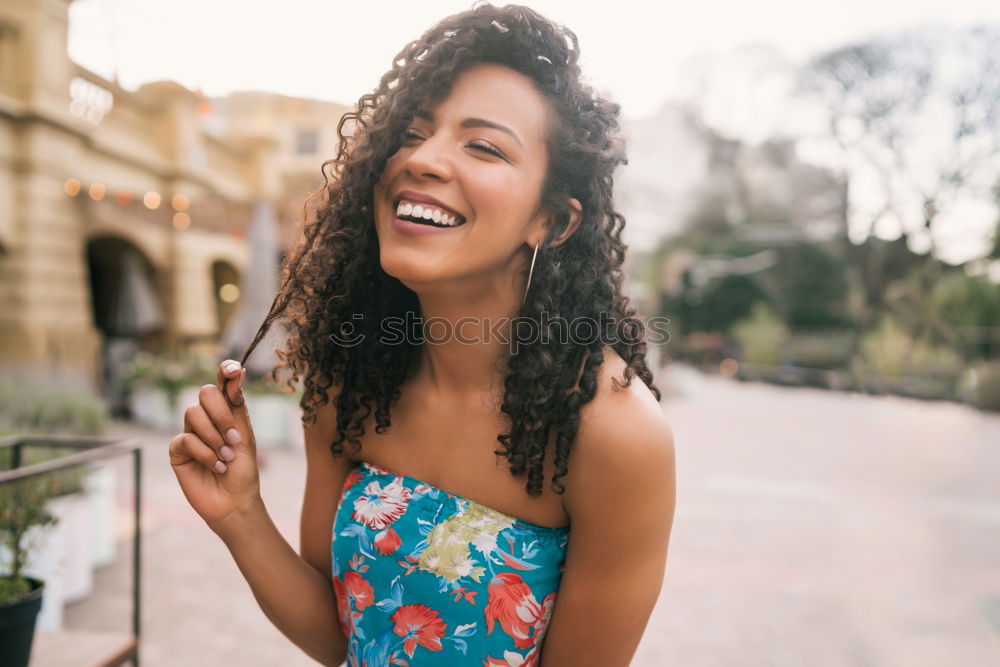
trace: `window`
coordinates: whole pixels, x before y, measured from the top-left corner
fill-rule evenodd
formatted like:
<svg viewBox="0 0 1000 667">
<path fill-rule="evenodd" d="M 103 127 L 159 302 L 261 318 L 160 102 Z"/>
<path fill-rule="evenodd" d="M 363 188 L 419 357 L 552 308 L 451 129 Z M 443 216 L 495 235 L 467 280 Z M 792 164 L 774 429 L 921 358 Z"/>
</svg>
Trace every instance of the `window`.
<svg viewBox="0 0 1000 667">
<path fill-rule="evenodd" d="M 298 129 L 296 137 L 296 153 L 300 155 L 313 155 L 318 152 L 319 138 L 319 132 L 315 129 Z"/>
</svg>

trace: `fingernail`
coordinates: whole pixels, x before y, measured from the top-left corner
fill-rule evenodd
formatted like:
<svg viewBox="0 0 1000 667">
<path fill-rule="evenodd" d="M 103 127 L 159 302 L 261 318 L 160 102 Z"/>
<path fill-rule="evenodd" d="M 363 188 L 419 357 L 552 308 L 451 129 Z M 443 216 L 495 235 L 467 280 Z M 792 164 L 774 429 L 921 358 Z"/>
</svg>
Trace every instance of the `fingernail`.
<svg viewBox="0 0 1000 667">
<path fill-rule="evenodd" d="M 231 447 L 227 446 L 223 446 L 220 451 L 221 457 L 226 461 L 232 461 L 236 455 L 234 451 Z"/>
<path fill-rule="evenodd" d="M 221 461 L 216 461 L 215 466 L 214 466 L 216 471 L 220 473 L 224 473 L 227 469 L 227 466 Z"/>
<path fill-rule="evenodd" d="M 241 441 L 241 437 L 237 429 L 231 427 L 226 434 L 226 438 L 229 443 L 234 446 L 239 445 Z"/>
<path fill-rule="evenodd" d="M 228 363 L 224 365 L 224 372 L 229 373 L 234 372 L 240 368 L 240 366 L 238 362 L 233 361 Z"/>
<path fill-rule="evenodd" d="M 242 369 L 240 377 L 238 384 L 238 390 L 242 392 L 246 378 L 246 369 Z"/>
</svg>

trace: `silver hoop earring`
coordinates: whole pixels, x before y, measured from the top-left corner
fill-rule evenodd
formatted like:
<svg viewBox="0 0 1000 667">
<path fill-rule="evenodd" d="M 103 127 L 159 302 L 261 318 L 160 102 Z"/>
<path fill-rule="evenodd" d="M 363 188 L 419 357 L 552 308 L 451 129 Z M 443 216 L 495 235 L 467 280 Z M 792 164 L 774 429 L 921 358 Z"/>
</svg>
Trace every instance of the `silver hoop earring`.
<svg viewBox="0 0 1000 667">
<path fill-rule="evenodd" d="M 526 299 L 531 280 L 539 246 L 539 243 L 535 242 L 534 251 L 531 264 L 529 270 L 529 274 L 522 303 L 522 309 L 526 301 Z"/>
</svg>

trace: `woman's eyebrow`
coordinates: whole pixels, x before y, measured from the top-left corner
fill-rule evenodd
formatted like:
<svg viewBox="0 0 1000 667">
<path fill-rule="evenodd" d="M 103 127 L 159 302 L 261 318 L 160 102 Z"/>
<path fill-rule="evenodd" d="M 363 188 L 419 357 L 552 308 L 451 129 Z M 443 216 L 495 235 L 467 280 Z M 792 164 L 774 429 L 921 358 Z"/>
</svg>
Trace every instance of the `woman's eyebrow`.
<svg viewBox="0 0 1000 667">
<path fill-rule="evenodd" d="M 504 132 L 513 137 L 522 148 L 524 147 L 523 143 L 516 133 L 508 127 L 490 120 L 479 118 L 472 117 L 464 119 L 460 124 L 460 128 L 464 128 L 482 127 L 496 129 Z M 434 122 L 433 114 L 424 110 L 419 110 L 415 113 L 415 117 L 430 122 Z"/>
</svg>

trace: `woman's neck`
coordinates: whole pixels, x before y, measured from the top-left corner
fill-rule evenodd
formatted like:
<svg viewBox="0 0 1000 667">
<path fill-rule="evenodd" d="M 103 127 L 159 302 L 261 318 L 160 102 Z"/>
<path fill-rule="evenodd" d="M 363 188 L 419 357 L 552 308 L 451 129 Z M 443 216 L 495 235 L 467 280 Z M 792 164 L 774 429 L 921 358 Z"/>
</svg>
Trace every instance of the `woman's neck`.
<svg viewBox="0 0 1000 667">
<path fill-rule="evenodd" d="M 511 354 L 513 329 L 511 323 L 516 316 L 516 306 L 494 295 L 480 295 L 466 300 L 438 297 L 421 297 L 421 313 L 424 341 L 418 349 L 411 375 L 413 386 L 447 400 L 462 400 L 475 395 L 495 396 L 502 392 L 507 360 Z"/>
</svg>

